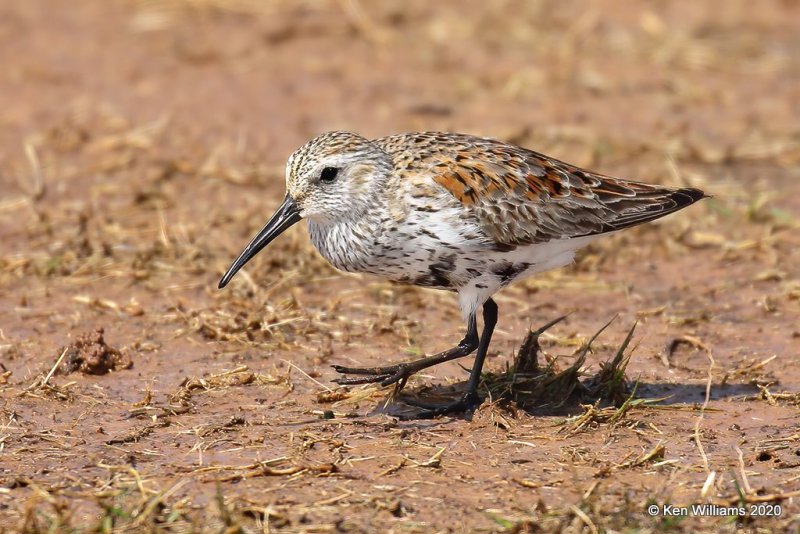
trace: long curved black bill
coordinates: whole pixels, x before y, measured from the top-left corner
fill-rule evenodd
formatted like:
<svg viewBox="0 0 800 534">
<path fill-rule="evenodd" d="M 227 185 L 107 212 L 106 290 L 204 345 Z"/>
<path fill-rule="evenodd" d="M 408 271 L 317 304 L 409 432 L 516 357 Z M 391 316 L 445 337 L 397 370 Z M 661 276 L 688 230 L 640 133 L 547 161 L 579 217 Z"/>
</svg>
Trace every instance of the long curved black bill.
<svg viewBox="0 0 800 534">
<path fill-rule="evenodd" d="M 236 273 L 253 257 L 273 240 L 287 229 L 296 223 L 301 220 L 300 210 L 297 206 L 292 198 L 287 194 L 283 202 L 274 214 L 265 225 L 246 247 L 231 265 L 220 281 L 218 287 L 221 289 L 225 287 Z"/>
</svg>

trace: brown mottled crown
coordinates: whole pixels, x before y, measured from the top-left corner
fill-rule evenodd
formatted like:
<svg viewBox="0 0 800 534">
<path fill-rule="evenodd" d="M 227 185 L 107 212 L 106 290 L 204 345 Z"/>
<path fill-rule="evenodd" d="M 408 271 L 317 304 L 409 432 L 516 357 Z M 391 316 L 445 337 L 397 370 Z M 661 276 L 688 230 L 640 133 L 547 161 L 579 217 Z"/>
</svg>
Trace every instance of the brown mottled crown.
<svg viewBox="0 0 800 534">
<path fill-rule="evenodd" d="M 315 166 L 320 160 L 329 156 L 346 153 L 356 157 L 367 157 L 378 148 L 371 141 L 357 134 L 345 131 L 330 131 L 322 134 L 309 141 L 294 152 L 290 157 L 287 164 L 291 176 L 302 176 L 309 166 Z"/>
</svg>

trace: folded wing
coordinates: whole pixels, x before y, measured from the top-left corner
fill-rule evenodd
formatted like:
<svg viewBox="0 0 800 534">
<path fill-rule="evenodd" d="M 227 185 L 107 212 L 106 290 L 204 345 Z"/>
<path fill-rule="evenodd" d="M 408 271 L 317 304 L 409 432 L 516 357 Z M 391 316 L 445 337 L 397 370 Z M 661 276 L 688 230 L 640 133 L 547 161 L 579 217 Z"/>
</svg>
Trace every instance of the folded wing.
<svg viewBox="0 0 800 534">
<path fill-rule="evenodd" d="M 693 188 L 673 188 L 625 180 L 590 172 L 538 153 L 494 140 L 455 134 L 424 133 L 413 137 L 416 153 L 424 153 L 425 157 L 407 164 L 419 167 L 420 175 L 433 176 L 434 181 L 474 214 L 483 230 L 499 245 L 514 246 L 607 233 L 654 220 L 679 210 L 703 198 L 704 192 Z"/>
</svg>

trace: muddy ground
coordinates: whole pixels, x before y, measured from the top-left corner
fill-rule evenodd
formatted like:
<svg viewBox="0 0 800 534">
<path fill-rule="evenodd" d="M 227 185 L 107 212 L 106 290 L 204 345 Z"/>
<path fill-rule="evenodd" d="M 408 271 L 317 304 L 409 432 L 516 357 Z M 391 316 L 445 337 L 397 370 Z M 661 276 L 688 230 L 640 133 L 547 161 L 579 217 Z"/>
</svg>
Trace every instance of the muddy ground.
<svg viewBox="0 0 800 534">
<path fill-rule="evenodd" d="M 26 530 L 377 531 L 409 532 L 468 531 L 782 531 L 800 526 L 800 237 L 800 3 L 793 1 L 556 1 L 426 2 L 185 0 L 31 1 L 0 4 L 0 530 Z M 215 288 L 221 273 L 283 197 L 283 163 L 290 152 L 316 133 L 340 127 L 373 136 L 412 130 L 450 130 L 502 138 L 608 174 L 705 189 L 714 196 L 676 215 L 598 242 L 572 266 L 513 286 L 499 294 L 500 315 L 482 391 L 494 393 L 472 417 L 404 421 L 414 411 L 377 388 L 335 389 L 331 364 L 376 365 L 443 350 L 462 337 L 464 328 L 454 296 L 336 272 L 313 251 L 302 224 L 271 245 L 223 292 Z M 543 349 L 561 371 L 576 361 L 589 337 L 616 316 L 586 354 L 585 382 L 615 355 L 635 321 L 625 390 L 618 390 L 617 403 L 552 388 L 543 399 L 503 398 L 506 372 L 527 332 L 567 313 L 569 317 L 540 336 Z M 781 505 L 776 517 L 650 517 L 647 506 L 664 504 Z M 444 396 L 463 388 L 467 374 L 454 362 L 411 380 L 407 395 Z"/>
</svg>

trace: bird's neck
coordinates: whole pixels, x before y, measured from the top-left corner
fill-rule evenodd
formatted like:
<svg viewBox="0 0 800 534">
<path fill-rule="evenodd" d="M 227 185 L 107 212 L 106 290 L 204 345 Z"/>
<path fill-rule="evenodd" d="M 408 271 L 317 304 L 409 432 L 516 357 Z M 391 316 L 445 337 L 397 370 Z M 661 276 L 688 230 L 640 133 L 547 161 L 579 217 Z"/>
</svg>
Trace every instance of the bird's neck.
<svg viewBox="0 0 800 534">
<path fill-rule="evenodd" d="M 378 202 L 368 209 L 356 209 L 338 217 L 325 220 L 308 220 L 308 229 L 312 242 L 319 252 L 336 268 L 350 272 L 360 272 L 365 270 L 374 254 L 378 235 L 381 227 L 381 221 L 385 218 L 381 212 L 386 210 L 382 203 Z"/>
</svg>

